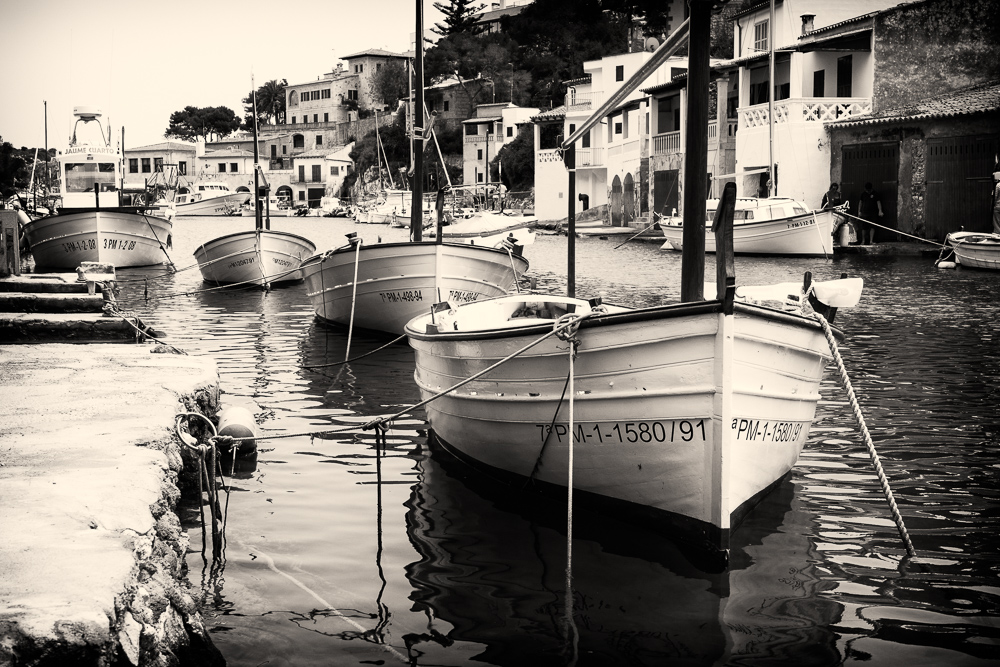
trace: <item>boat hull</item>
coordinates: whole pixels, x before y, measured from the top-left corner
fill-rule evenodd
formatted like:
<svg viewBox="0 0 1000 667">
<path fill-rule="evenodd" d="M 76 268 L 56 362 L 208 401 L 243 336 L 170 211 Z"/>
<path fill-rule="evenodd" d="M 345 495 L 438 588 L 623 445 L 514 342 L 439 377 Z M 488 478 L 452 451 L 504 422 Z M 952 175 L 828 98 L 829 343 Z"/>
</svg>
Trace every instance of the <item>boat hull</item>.
<svg viewBox="0 0 1000 667">
<path fill-rule="evenodd" d="M 157 265 L 170 260 L 165 251 L 172 246 L 172 224 L 169 220 L 132 209 L 63 209 L 58 213 L 33 220 L 25 225 L 24 231 L 37 267 L 41 269 L 75 269 L 83 261 L 108 263 L 118 268 Z"/>
<path fill-rule="evenodd" d="M 221 285 L 232 285 L 236 284 L 259 285 L 301 281 L 300 266 L 303 260 L 315 253 L 315 245 L 303 237 L 285 232 L 269 230 L 251 230 L 221 237 L 203 244 L 194 253 L 205 282 Z"/>
<path fill-rule="evenodd" d="M 323 320 L 345 326 L 351 326 L 353 304 L 353 326 L 398 335 L 410 319 L 430 311 L 432 304 L 442 301 L 462 303 L 504 295 L 515 286 L 518 276 L 527 270 L 528 262 L 523 257 L 509 255 L 506 251 L 463 244 L 421 242 L 362 245 L 359 251 L 349 245 L 308 259 L 302 265 L 302 272 L 308 294 L 317 316 Z M 354 279 L 357 263 L 357 289 L 355 294 Z"/>
<path fill-rule="evenodd" d="M 963 266 L 973 268 L 1000 270 L 1000 235 L 970 232 L 955 232 L 947 236 L 946 243 L 953 246 L 957 262 Z"/>
<path fill-rule="evenodd" d="M 823 333 L 815 321 L 758 307 L 739 306 L 735 316 L 721 315 L 715 301 L 603 315 L 583 323 L 577 335 L 580 342 L 574 367 L 574 490 L 645 519 L 651 514 L 681 528 L 686 538 L 721 549 L 727 548 L 729 533 L 762 495 L 792 469 L 806 440 L 815 412 L 820 381 L 830 353 Z M 430 402 L 425 408 L 432 429 L 443 445 L 465 460 L 515 477 L 564 488 L 569 444 L 568 407 L 564 394 L 568 370 L 568 343 L 552 336 L 481 378 Z M 473 333 L 450 331 L 447 321 L 441 333 L 426 332 L 427 317 L 409 323 L 406 330 L 415 353 L 415 379 L 424 401 L 509 355 L 552 330 L 555 320 Z M 462 317 L 489 321 L 471 310 L 485 302 L 456 310 Z M 523 297 L 510 296 L 493 302 L 525 302 Z"/>
<path fill-rule="evenodd" d="M 760 255 L 828 256 L 833 253 L 833 232 L 837 215 L 834 211 L 826 210 L 780 219 L 736 224 L 733 228 L 733 244 L 735 254 Z M 683 247 L 683 227 L 678 224 L 664 223 L 660 225 L 669 248 L 680 251 Z M 710 221 L 706 228 L 706 252 L 716 253 L 715 240 Z"/>
<path fill-rule="evenodd" d="M 192 202 L 176 205 L 176 215 L 183 216 L 217 216 L 230 215 L 241 210 L 251 197 L 251 193 L 233 193 L 218 197 L 214 197 Z"/>
</svg>

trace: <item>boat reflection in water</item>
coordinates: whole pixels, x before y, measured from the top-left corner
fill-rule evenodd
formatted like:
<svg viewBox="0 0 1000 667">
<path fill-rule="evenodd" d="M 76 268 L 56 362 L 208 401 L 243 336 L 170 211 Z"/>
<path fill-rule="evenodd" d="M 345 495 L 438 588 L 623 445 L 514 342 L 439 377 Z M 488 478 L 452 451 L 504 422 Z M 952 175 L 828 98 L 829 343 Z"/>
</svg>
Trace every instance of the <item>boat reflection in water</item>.
<svg viewBox="0 0 1000 667">
<path fill-rule="evenodd" d="M 816 664 L 836 664 L 839 660 L 832 626 L 844 610 L 837 602 L 817 596 L 821 578 L 817 572 L 808 527 L 783 527 L 795 493 L 792 482 L 784 479 L 734 535 L 734 553 L 729 568 L 718 570 L 707 554 L 687 550 L 661 533 L 621 522 L 610 516 L 576 512 L 572 557 L 573 630 L 569 631 L 565 616 L 566 566 L 565 503 L 527 490 L 518 491 L 475 472 L 432 443 L 433 451 L 417 453 L 418 480 L 407 504 L 406 525 L 411 544 L 421 557 L 406 568 L 415 608 L 454 627 L 445 635 L 431 622 L 428 632 L 407 638 L 411 656 L 418 656 L 422 643 L 476 642 L 485 646 L 472 660 L 497 665 L 559 664 L 598 665 L 707 665 L 816 657 Z"/>
</svg>

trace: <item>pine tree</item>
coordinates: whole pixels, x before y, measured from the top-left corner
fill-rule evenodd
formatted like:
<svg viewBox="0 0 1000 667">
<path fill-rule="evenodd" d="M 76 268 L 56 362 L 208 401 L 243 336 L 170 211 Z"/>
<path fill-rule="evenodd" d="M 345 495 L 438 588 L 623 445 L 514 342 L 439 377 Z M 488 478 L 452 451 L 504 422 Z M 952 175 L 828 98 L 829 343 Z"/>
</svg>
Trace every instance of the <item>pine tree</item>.
<svg viewBox="0 0 1000 667">
<path fill-rule="evenodd" d="M 472 5 L 471 0 L 451 0 L 448 4 L 441 2 L 435 2 L 433 6 L 444 14 L 444 23 L 436 23 L 432 31 L 443 36 L 447 36 L 462 33 L 475 34 L 479 32 L 478 25 L 478 14 L 485 8 L 485 4 Z"/>
</svg>

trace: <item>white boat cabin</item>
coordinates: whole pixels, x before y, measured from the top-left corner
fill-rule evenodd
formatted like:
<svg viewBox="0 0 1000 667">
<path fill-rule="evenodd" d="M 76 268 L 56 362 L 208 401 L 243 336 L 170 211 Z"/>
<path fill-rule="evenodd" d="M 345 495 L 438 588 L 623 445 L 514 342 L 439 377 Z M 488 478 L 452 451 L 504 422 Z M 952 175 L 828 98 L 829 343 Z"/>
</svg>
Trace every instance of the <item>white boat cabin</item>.
<svg viewBox="0 0 1000 667">
<path fill-rule="evenodd" d="M 115 147 L 109 145 L 100 122 L 101 110 L 89 107 L 74 107 L 74 114 L 77 118 L 69 146 L 59 157 L 61 208 L 92 208 L 96 206 L 111 208 L 120 206 L 119 187 L 121 180 L 121 155 Z"/>
<path fill-rule="evenodd" d="M 204 200 L 208 200 L 233 194 L 233 192 L 226 183 L 215 181 L 201 181 L 194 184 L 191 188 L 183 187 L 179 188 L 175 201 L 176 204 L 182 204 L 198 202 Z"/>
<path fill-rule="evenodd" d="M 743 222 L 756 222 L 783 219 L 807 214 L 812 211 L 802 202 L 788 198 L 770 197 L 772 198 L 738 198 L 735 205 L 734 216 L 734 225 Z M 707 204 L 707 219 L 709 223 L 713 220 L 719 204 L 719 199 L 708 199 Z"/>
</svg>

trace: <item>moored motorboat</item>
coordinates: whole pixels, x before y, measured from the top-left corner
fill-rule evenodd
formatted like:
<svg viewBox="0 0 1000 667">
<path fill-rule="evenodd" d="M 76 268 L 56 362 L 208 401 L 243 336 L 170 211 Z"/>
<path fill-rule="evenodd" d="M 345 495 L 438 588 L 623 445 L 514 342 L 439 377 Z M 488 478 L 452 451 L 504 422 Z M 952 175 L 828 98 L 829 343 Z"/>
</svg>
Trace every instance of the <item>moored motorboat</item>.
<svg viewBox="0 0 1000 667">
<path fill-rule="evenodd" d="M 508 215 L 490 212 L 481 212 L 442 227 L 442 237 L 445 241 L 466 243 L 491 247 L 500 247 L 504 242 L 511 241 L 522 247 L 534 242 L 535 234 L 533 230 L 538 220 L 533 216 Z M 432 238 L 436 237 L 436 232 L 432 230 L 429 234 Z"/>
<path fill-rule="evenodd" d="M 259 196 L 255 201 L 255 228 L 215 238 L 199 246 L 194 253 L 205 282 L 220 285 L 254 285 L 267 287 L 276 283 L 297 281 L 301 279 L 299 268 L 303 259 L 315 252 L 315 244 L 302 236 L 270 229 L 270 219 L 264 220 L 262 209 L 264 202 Z M 261 188 L 256 123 L 253 128 L 254 146 L 254 182 L 255 192 L 267 194 L 268 187 Z M 256 115 L 256 95 L 254 91 L 252 98 L 255 119 Z"/>
<path fill-rule="evenodd" d="M 629 310 L 575 297 L 575 203 L 570 196 L 567 242 L 569 265 L 566 296 L 515 295 L 461 306 L 443 303 L 407 324 L 406 332 L 415 355 L 415 378 L 434 438 L 459 458 L 495 476 L 558 492 L 568 499 L 567 530 L 571 534 L 574 498 L 609 509 L 617 516 L 670 527 L 664 533 L 691 541 L 727 557 L 732 532 L 745 515 L 792 469 L 809 433 L 836 330 L 829 328 L 837 308 L 853 306 L 860 297 L 860 280 L 813 284 L 810 278 L 791 287 L 736 289 L 733 245 L 736 184 L 726 184 L 712 227 L 717 254 L 714 294 L 705 289 L 705 220 L 708 106 L 689 98 L 686 165 L 680 303 Z M 571 194 L 575 189 L 575 144 L 615 108 L 685 42 L 690 25 L 688 84 L 693 91 L 708 88 L 711 2 L 690 2 L 691 14 L 644 65 L 561 143 Z"/>
<path fill-rule="evenodd" d="M 956 262 L 964 267 L 1000 270 L 1000 234 L 959 231 L 950 233 L 946 236 L 945 245 L 953 249 Z"/>
<path fill-rule="evenodd" d="M 209 180 L 201 180 L 188 187 L 183 187 L 178 190 L 174 200 L 176 214 L 183 216 L 213 216 L 236 215 L 241 213 L 241 209 L 250 199 L 253 193 L 247 192 L 233 192 L 225 182 Z"/>
<path fill-rule="evenodd" d="M 414 242 L 364 244 L 355 237 L 350 244 L 303 260 L 301 269 L 307 292 L 317 317 L 328 322 L 399 335 L 409 320 L 429 310 L 432 304 L 444 300 L 461 303 L 503 295 L 515 287 L 518 279 L 528 268 L 528 261 L 510 249 L 454 243 Z"/>
<path fill-rule="evenodd" d="M 833 253 L 833 232 L 839 217 L 838 209 L 812 211 L 801 202 L 787 198 L 772 197 L 768 198 L 737 198 L 734 219 L 734 252 L 738 254 L 769 255 L 828 256 Z M 662 250 L 683 250 L 683 222 L 681 218 L 674 216 L 659 221 L 665 240 Z M 706 229 L 705 252 L 716 253 L 714 238 Z M 707 213 L 710 218 L 719 204 L 719 199 L 709 199 L 707 203 Z"/>
<path fill-rule="evenodd" d="M 108 142 L 100 123 L 101 111 L 90 107 L 75 107 L 76 124 L 68 148 L 58 157 L 60 178 L 60 203 L 56 212 L 30 221 L 24 225 L 24 232 L 36 265 L 39 269 L 73 269 L 83 262 L 97 262 L 111 264 L 119 268 L 160 264 L 171 261 L 166 250 L 172 246 L 172 222 L 160 215 L 158 206 L 121 206 L 121 152 Z"/>
<path fill-rule="evenodd" d="M 298 281 L 302 278 L 299 267 L 304 259 L 315 253 L 315 245 L 306 238 L 286 232 L 263 229 L 256 229 L 226 235 L 202 244 L 194 253 L 205 282 L 220 285 L 244 284 L 249 285 L 263 285 Z"/>
</svg>

